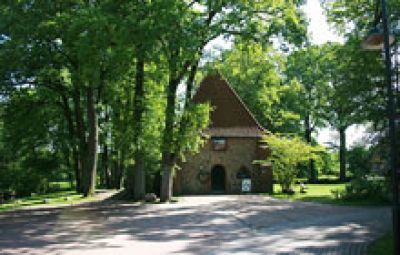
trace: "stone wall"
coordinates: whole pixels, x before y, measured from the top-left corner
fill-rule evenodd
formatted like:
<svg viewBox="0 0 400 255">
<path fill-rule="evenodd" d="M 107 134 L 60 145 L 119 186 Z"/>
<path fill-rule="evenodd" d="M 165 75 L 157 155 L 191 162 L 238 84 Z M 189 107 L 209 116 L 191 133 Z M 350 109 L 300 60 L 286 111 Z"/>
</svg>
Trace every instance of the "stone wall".
<svg viewBox="0 0 400 255">
<path fill-rule="evenodd" d="M 211 193 L 211 171 L 214 166 L 219 165 L 225 167 L 225 193 L 230 194 L 236 194 L 241 192 L 241 179 L 237 178 L 237 174 L 240 169 L 247 169 L 251 176 L 252 182 L 252 192 L 272 192 L 272 174 L 271 169 L 266 168 L 253 163 L 254 160 L 260 159 L 260 157 L 265 157 L 266 153 L 260 153 L 258 138 L 227 138 L 227 149 L 223 151 L 216 151 L 212 150 L 210 142 L 207 142 L 197 154 L 187 156 L 186 162 L 181 164 L 181 169 L 176 173 L 174 189 L 175 194 L 207 194 Z"/>
</svg>

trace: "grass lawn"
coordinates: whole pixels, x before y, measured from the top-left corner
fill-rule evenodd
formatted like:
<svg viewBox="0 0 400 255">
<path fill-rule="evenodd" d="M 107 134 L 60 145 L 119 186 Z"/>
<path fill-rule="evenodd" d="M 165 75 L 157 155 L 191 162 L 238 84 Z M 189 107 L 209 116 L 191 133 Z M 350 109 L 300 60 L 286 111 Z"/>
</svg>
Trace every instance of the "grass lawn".
<svg viewBox="0 0 400 255">
<path fill-rule="evenodd" d="M 293 195 L 284 194 L 281 192 L 281 188 L 279 184 L 274 184 L 274 192 L 275 192 L 272 196 L 276 198 L 286 199 L 299 200 L 309 201 L 326 202 L 331 202 L 335 199 L 332 193 L 332 190 L 344 190 L 345 184 L 306 184 L 307 189 L 307 193 L 299 193 L 300 185 L 294 185 L 294 190 L 297 192 Z"/>
<path fill-rule="evenodd" d="M 12 201 L 7 202 L 3 204 L 0 204 L 0 212 L 7 211 L 24 207 L 42 205 L 46 206 L 47 205 L 70 204 L 74 204 L 74 203 L 93 200 L 93 198 L 85 198 L 80 194 L 75 191 L 61 191 L 57 192 L 40 195 L 36 195 L 29 197 L 18 198 Z M 47 199 L 47 204 L 45 200 L 45 199 Z"/>
<path fill-rule="evenodd" d="M 321 174 L 319 175 L 318 176 L 318 180 L 325 180 L 334 181 L 338 181 L 338 174 L 334 175 L 327 175 L 329 174 L 325 175 Z M 296 178 L 295 180 L 299 182 L 307 183 L 308 182 L 308 178 L 306 177 L 302 177 L 304 178 Z M 349 174 L 350 173 L 347 173 L 347 177 Z"/>
<path fill-rule="evenodd" d="M 382 237 L 377 240 L 370 245 L 368 249 L 368 255 L 390 255 L 394 254 L 393 245 L 393 236 L 391 232 L 387 233 Z"/>
<path fill-rule="evenodd" d="M 49 182 L 49 189 L 55 191 L 68 191 L 73 190 L 73 186 L 71 186 L 71 183 L 66 181 L 60 181 L 56 182 Z"/>
<path fill-rule="evenodd" d="M 298 200 L 318 202 L 323 203 L 327 203 L 341 205 L 385 205 L 381 201 L 361 200 L 350 200 L 338 199 L 334 197 L 332 191 L 337 190 L 344 190 L 346 184 L 342 183 L 343 184 L 306 184 L 307 192 L 303 194 L 299 192 L 300 188 L 300 185 L 293 185 L 296 192 L 294 195 L 289 195 L 281 193 L 281 188 L 279 184 L 274 184 L 274 191 L 275 193 L 271 196 L 275 198 L 283 199 Z"/>
</svg>

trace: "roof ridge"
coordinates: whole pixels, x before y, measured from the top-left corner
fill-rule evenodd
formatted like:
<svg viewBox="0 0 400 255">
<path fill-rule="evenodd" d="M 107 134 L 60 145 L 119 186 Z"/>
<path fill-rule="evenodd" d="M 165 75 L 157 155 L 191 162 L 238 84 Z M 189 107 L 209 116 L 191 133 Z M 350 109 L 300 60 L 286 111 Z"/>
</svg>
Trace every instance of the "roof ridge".
<svg viewBox="0 0 400 255">
<path fill-rule="evenodd" d="M 198 103 L 209 101 L 218 108 L 215 112 L 211 112 L 211 117 L 214 122 L 210 125 L 215 125 L 218 127 L 230 126 L 247 127 L 252 127 L 262 132 L 267 131 L 261 125 L 239 95 L 226 79 L 219 74 L 209 74 L 203 78 L 192 98 L 193 102 Z M 231 102 L 225 101 L 223 100 L 228 100 Z"/>
<path fill-rule="evenodd" d="M 264 129 L 255 117 L 254 115 L 247 106 L 241 98 L 237 93 L 235 90 L 226 79 L 221 76 L 223 75 L 217 74 L 216 76 L 223 80 L 231 92 L 234 96 L 239 102 L 246 111 L 250 116 L 251 118 L 255 123 L 258 128 L 263 131 Z"/>
</svg>

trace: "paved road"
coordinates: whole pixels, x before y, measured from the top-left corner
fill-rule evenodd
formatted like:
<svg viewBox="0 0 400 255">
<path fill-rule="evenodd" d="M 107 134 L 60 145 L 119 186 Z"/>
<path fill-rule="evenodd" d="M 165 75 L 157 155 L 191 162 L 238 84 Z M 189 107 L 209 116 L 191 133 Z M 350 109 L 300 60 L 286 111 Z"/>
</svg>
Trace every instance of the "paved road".
<svg viewBox="0 0 400 255">
<path fill-rule="evenodd" d="M 325 205 L 312 203 L 277 200 L 256 195 L 246 196 L 197 196 L 181 198 L 178 204 L 152 204 L 142 205 L 111 202 L 88 206 L 81 206 L 72 208 L 46 209 L 0 214 L 0 254 L 50 254 L 71 255 L 94 254 L 130 255 L 161 254 L 341 254 L 365 254 L 367 243 L 389 228 L 391 218 L 389 208 L 365 207 L 348 207 Z"/>
</svg>

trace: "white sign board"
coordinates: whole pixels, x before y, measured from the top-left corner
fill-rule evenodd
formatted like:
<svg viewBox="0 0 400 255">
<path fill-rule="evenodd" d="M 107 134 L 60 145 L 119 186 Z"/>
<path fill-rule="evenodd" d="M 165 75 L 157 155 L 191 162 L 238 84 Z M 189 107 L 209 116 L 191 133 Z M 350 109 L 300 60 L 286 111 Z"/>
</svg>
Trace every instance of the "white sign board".
<svg viewBox="0 0 400 255">
<path fill-rule="evenodd" d="M 242 192 L 251 192 L 251 179 L 242 179 Z"/>
</svg>

